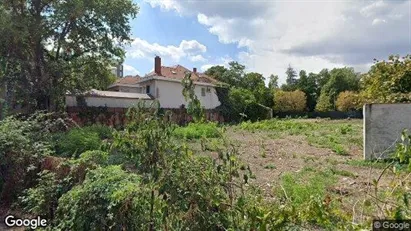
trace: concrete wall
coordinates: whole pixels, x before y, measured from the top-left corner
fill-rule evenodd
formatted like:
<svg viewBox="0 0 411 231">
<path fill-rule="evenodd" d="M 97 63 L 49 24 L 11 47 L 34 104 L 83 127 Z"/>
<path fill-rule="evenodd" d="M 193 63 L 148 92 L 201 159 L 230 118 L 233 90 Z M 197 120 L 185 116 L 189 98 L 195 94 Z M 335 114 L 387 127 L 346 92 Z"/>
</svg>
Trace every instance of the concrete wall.
<svg viewBox="0 0 411 231">
<path fill-rule="evenodd" d="M 88 107 L 99 107 L 120 108 L 128 108 L 137 105 L 139 101 L 139 99 L 117 98 L 101 97 L 97 97 L 89 96 L 84 98 Z M 66 96 L 66 106 L 69 107 L 75 107 L 80 105 L 77 105 L 77 101 L 75 96 Z M 147 105 L 151 104 L 154 100 L 145 100 L 143 101 L 147 103 Z"/>
<path fill-rule="evenodd" d="M 155 80 L 155 85 L 154 83 L 155 88 L 153 96 L 158 99 L 162 108 L 179 108 L 183 104 L 187 106 L 187 103 L 182 94 L 183 87 L 181 83 L 179 82 L 164 81 L 160 80 Z M 197 85 L 195 87 L 195 93 L 200 101 L 202 106 L 203 106 L 207 109 L 213 109 L 221 104 L 218 99 L 215 88 L 214 87 Z M 201 95 L 202 88 L 205 88 L 205 96 Z M 207 92 L 207 88 L 209 88 L 211 92 Z"/>
<path fill-rule="evenodd" d="M 395 147 L 395 143 L 400 140 L 402 129 L 411 129 L 411 104 L 366 104 L 363 109 L 364 117 L 364 158 L 367 160 L 381 158 L 385 158 Z"/>
</svg>

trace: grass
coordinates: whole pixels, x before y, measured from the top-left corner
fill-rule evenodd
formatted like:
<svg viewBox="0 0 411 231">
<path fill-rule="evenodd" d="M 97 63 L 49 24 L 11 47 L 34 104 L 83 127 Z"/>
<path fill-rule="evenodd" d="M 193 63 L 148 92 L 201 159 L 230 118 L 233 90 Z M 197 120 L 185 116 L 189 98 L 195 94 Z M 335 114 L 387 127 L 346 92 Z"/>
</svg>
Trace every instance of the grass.
<svg viewBox="0 0 411 231">
<path fill-rule="evenodd" d="M 333 174 L 327 171 L 317 171 L 311 168 L 303 168 L 301 172 L 295 173 L 286 173 L 281 179 L 281 183 L 282 189 L 277 193 L 283 194 L 287 194 L 287 197 L 291 199 L 293 204 L 298 206 L 310 200 L 311 197 L 315 197 L 324 198 L 327 192 L 327 188 L 337 182 L 337 178 Z"/>
<path fill-rule="evenodd" d="M 209 138 L 216 138 L 220 137 L 221 134 L 218 127 L 217 123 L 213 123 L 209 122 L 211 123 L 191 123 L 187 126 L 183 127 L 178 127 L 175 129 L 173 134 L 178 138 L 190 139 Z"/>
<path fill-rule="evenodd" d="M 241 129 L 253 132 L 260 131 L 265 131 L 269 133 L 267 137 L 274 139 L 282 138 L 288 135 L 295 135 L 304 136 L 306 140 L 310 145 L 322 148 L 328 148 L 339 155 L 349 155 L 349 151 L 351 147 L 355 146 L 358 148 L 362 148 L 362 124 L 360 120 L 344 120 L 334 121 L 321 119 L 323 120 L 283 119 L 274 119 L 270 120 L 262 121 L 252 123 L 250 122 L 244 122 L 237 126 Z"/>
<path fill-rule="evenodd" d="M 266 169 L 276 169 L 276 166 L 273 164 L 269 164 L 264 167 Z"/>
</svg>

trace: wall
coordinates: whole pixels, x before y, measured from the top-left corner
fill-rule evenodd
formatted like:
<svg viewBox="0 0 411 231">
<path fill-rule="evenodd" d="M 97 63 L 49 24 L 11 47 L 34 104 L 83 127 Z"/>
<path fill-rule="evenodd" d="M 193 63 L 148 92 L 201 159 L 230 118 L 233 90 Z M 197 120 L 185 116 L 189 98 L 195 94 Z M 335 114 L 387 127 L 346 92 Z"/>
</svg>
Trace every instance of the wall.
<svg viewBox="0 0 411 231">
<path fill-rule="evenodd" d="M 84 97 L 86 102 L 87 106 L 92 107 L 100 107 L 119 108 L 128 108 L 138 104 L 139 100 L 140 99 L 126 98 L 118 98 L 100 97 L 86 96 L 88 97 Z M 78 106 L 76 96 L 66 96 L 66 106 L 69 107 L 73 107 Z M 153 100 L 144 100 L 144 102 L 148 103 L 148 104 L 153 102 Z"/>
<path fill-rule="evenodd" d="M 187 105 L 187 103 L 182 94 L 183 87 L 180 82 L 173 82 L 169 81 L 155 80 L 155 94 L 152 95 L 158 99 L 162 108 L 179 108 L 182 104 Z M 220 105 L 216 92 L 215 88 L 210 86 L 212 92 L 206 92 L 206 95 L 204 96 L 201 95 L 201 88 L 207 88 L 207 86 L 195 85 L 195 93 L 200 101 L 202 106 L 203 106 L 207 109 L 213 109 Z"/>
<path fill-rule="evenodd" d="M 386 158 L 389 153 L 395 148 L 395 143 L 401 138 L 401 133 L 405 128 L 410 129 L 411 127 L 411 104 L 367 104 L 363 106 L 364 120 L 364 158 L 367 160 L 379 158 Z"/>
<path fill-rule="evenodd" d="M 323 112 L 319 112 L 313 111 L 315 112 L 274 112 L 274 117 L 284 118 L 289 117 L 295 118 L 297 117 L 318 118 L 342 119 L 348 119 L 346 118 L 357 119 L 362 119 L 363 115 L 362 111 L 355 111 L 347 112 L 335 111 Z"/>
<path fill-rule="evenodd" d="M 79 107 L 67 106 L 66 111 L 69 117 L 80 126 L 96 124 L 104 124 L 108 126 L 119 128 L 123 128 L 127 121 L 126 115 L 128 108 L 118 108 L 96 107 Z M 191 116 L 187 114 L 185 109 L 169 108 L 171 109 L 162 109 L 162 112 L 171 111 L 171 117 L 167 118 L 173 122 L 182 125 L 186 124 L 192 120 Z M 207 121 L 224 122 L 224 118 L 220 115 L 218 111 L 214 110 L 206 110 L 205 114 Z"/>
</svg>

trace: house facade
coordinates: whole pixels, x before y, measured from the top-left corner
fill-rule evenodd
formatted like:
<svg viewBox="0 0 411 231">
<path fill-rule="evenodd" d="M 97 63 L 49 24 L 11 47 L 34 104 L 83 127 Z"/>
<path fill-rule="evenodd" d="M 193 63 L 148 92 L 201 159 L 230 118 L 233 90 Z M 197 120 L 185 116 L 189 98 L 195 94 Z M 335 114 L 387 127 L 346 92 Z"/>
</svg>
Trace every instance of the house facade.
<svg viewBox="0 0 411 231">
<path fill-rule="evenodd" d="M 148 94 L 160 102 L 160 107 L 170 109 L 182 108 L 186 106 L 187 102 L 182 94 L 183 88 L 181 82 L 187 72 L 191 72 L 191 78 L 195 87 L 195 93 L 202 105 L 207 109 L 214 109 L 221 104 L 218 98 L 216 90 L 216 84 L 219 82 L 202 73 L 198 72 L 196 68 L 190 71 L 190 70 L 180 65 L 169 67 L 161 65 L 161 57 L 156 56 L 154 60 L 154 71 L 142 77 L 138 76 L 128 76 L 121 78 L 107 89 L 110 91 L 114 91 L 135 93 Z"/>
</svg>

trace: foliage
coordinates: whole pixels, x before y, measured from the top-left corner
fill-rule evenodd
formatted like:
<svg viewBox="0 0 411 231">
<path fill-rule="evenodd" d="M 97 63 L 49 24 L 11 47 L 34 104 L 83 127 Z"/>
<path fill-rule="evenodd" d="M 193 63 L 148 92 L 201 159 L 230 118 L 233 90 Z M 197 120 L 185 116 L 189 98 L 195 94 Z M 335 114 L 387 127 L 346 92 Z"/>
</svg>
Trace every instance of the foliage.
<svg viewBox="0 0 411 231">
<path fill-rule="evenodd" d="M 401 58 L 397 55 L 390 55 L 387 61 L 380 61 L 376 60 L 370 71 L 362 76 L 361 81 L 362 90 L 361 95 L 367 101 L 377 103 L 388 103 L 399 102 L 395 97 L 391 97 L 391 95 L 411 92 L 411 54 Z"/>
<path fill-rule="evenodd" d="M 109 67 L 124 57 L 123 45 L 130 41 L 130 31 L 129 18 L 134 18 L 138 11 L 138 7 L 130 0 L 54 1 L 40 0 L 18 1 L 6 0 L 0 2 L 0 13 L 3 17 L 0 21 L 0 34 L 5 35 L 0 37 L 0 55 L 6 68 L 2 68 L 4 79 L 9 89 L 13 89 L 17 102 L 34 109 L 49 109 L 54 110 L 63 102 L 62 97 L 67 91 L 80 90 L 85 90 L 92 87 L 102 88 L 113 80 Z"/>
<path fill-rule="evenodd" d="M 205 72 L 226 84 L 223 88 L 218 88 L 217 91 L 218 97 L 221 104 L 218 108 L 222 113 L 226 120 L 235 122 L 240 120 L 245 117 L 253 121 L 267 118 L 268 112 L 266 107 L 270 108 L 273 106 L 272 95 L 272 89 L 265 86 L 265 79 L 262 74 L 254 72 L 246 73 L 245 70 L 245 66 L 235 62 L 230 62 L 228 70 L 221 66 L 215 66 L 210 68 Z"/>
<path fill-rule="evenodd" d="M 313 73 L 309 73 L 308 77 L 306 73 L 304 70 L 301 70 L 299 76 L 298 84 L 298 89 L 302 91 L 306 94 L 307 98 L 307 103 L 306 107 L 309 111 L 313 111 L 315 107 L 318 96 L 317 91 L 318 86 L 317 85 L 316 81 L 317 75 Z"/>
<path fill-rule="evenodd" d="M 400 142 L 397 144 L 395 152 L 394 151 L 395 158 L 397 158 L 401 164 L 402 163 L 409 164 L 409 168 L 411 172 L 411 134 L 406 129 L 402 131 L 401 138 L 401 142 Z"/>
<path fill-rule="evenodd" d="M 123 171 L 120 166 L 111 166 L 90 171 L 82 184 L 75 187 L 59 199 L 59 203 L 56 220 L 56 228 L 66 230 L 99 230 L 107 228 L 112 229 L 120 229 L 135 230 L 148 229 L 150 222 L 150 196 L 149 187 L 141 187 L 141 178 L 135 174 Z M 155 217 L 161 218 L 160 215 Z"/>
<path fill-rule="evenodd" d="M 67 132 L 54 135 L 55 149 L 57 155 L 65 157 L 76 157 L 82 153 L 88 150 L 94 150 L 99 149 L 102 139 L 112 138 L 112 132 L 110 128 L 100 125 L 92 125 L 92 126 L 81 128 L 74 128 Z"/>
<path fill-rule="evenodd" d="M 274 110 L 280 112 L 300 112 L 305 110 L 306 108 L 306 97 L 305 93 L 299 90 L 296 90 L 291 92 L 283 91 L 276 91 L 274 95 Z"/>
<path fill-rule="evenodd" d="M 194 85 L 192 80 L 191 79 L 191 72 L 187 72 L 185 75 L 184 79 L 182 81 L 183 89 L 182 93 L 186 101 L 188 101 L 187 109 L 187 113 L 192 116 L 194 122 L 202 122 L 205 120 L 205 116 L 204 107 L 202 106 L 200 101 L 195 93 L 195 85 Z"/>
<path fill-rule="evenodd" d="M 176 128 L 173 132 L 173 136 L 174 135 L 179 138 L 192 139 L 198 139 L 203 137 L 206 138 L 216 138 L 221 136 L 217 123 L 208 122 L 210 123 L 191 123 L 189 124 L 185 127 L 180 127 Z"/>
<path fill-rule="evenodd" d="M 332 69 L 329 73 L 330 77 L 326 84 L 322 87 L 320 97 L 317 104 L 316 111 L 327 111 L 335 109 L 335 102 L 339 93 L 345 91 L 357 91 L 359 88 L 359 74 L 354 72 L 354 69 L 345 67 L 346 68 L 336 68 Z"/>
<path fill-rule="evenodd" d="M 228 70 L 223 66 L 217 65 L 218 66 L 213 66 L 206 70 L 205 73 L 207 75 L 214 78 L 215 79 L 219 81 L 225 82 L 223 78 L 224 73 Z"/>
<path fill-rule="evenodd" d="M 36 177 L 37 172 L 39 171 L 38 167 L 45 156 L 53 154 L 49 144 L 50 136 L 51 131 L 64 126 L 63 121 L 52 119 L 52 114 L 46 114 L 36 113 L 29 117 L 20 119 L 13 117 L 8 117 L 0 121 L 0 185 L 2 185 L 0 199 L 4 203 L 10 203 L 15 200 L 20 193 L 27 187 L 32 185 Z"/>
<path fill-rule="evenodd" d="M 256 103 L 256 101 L 255 97 L 251 91 L 243 88 L 232 88 L 229 93 L 229 97 L 230 103 L 232 106 L 233 114 L 237 120 L 242 117 L 247 117 L 247 112 L 251 105 Z"/>
<path fill-rule="evenodd" d="M 359 96 L 357 93 L 350 91 L 344 91 L 339 94 L 336 101 L 336 106 L 339 111 L 344 111 L 344 112 L 348 111 L 359 110 L 361 107 Z"/>
<path fill-rule="evenodd" d="M 329 95 L 326 93 L 322 93 L 319 97 L 316 105 L 315 110 L 321 112 L 333 111 L 334 109 L 330 95 Z"/>
<path fill-rule="evenodd" d="M 286 71 L 286 84 L 281 87 L 283 91 L 293 91 L 297 89 L 298 78 L 297 80 L 296 76 L 297 78 L 297 72 L 289 65 Z"/>
</svg>

